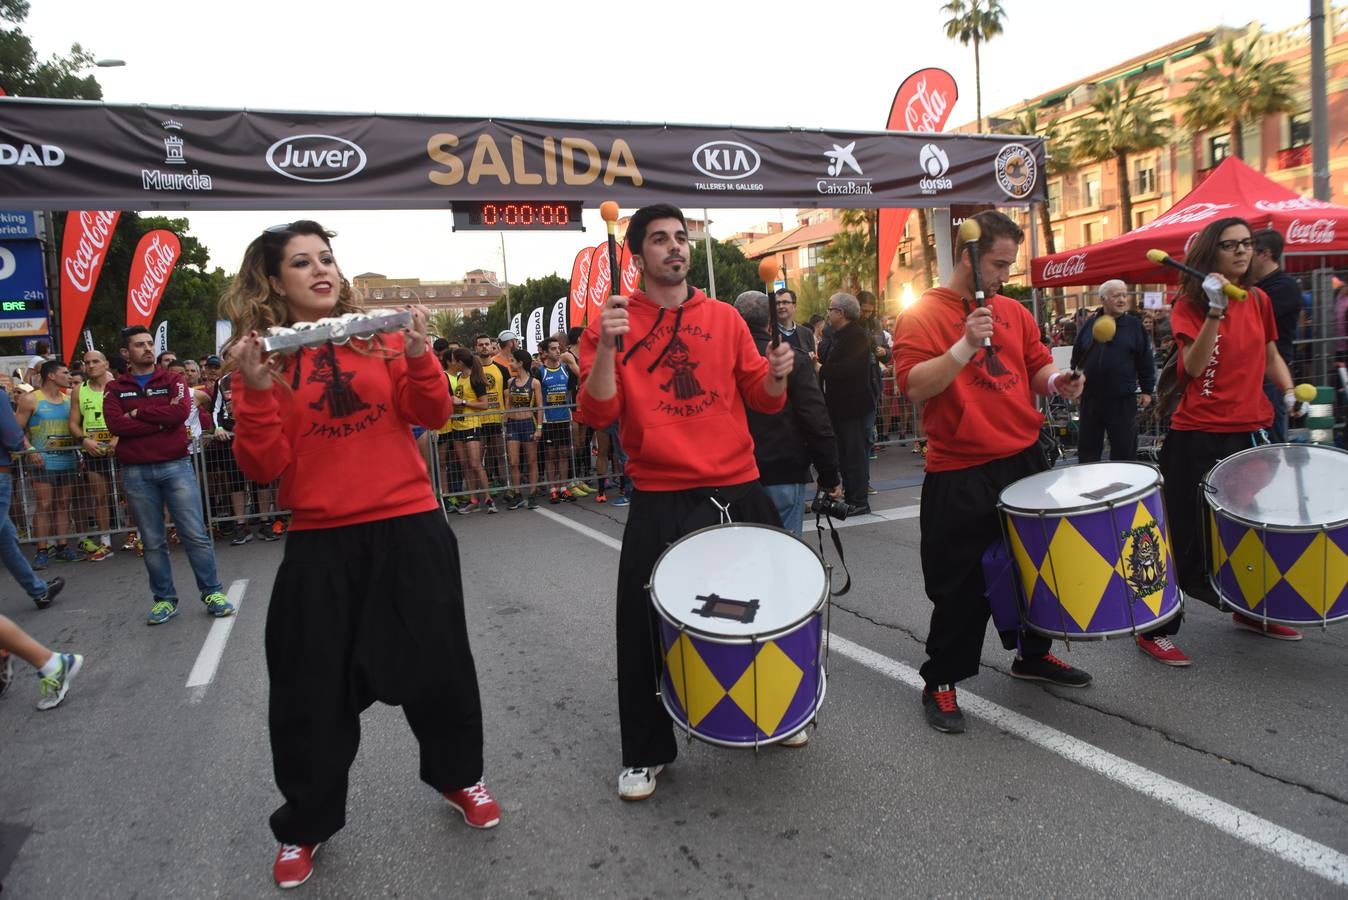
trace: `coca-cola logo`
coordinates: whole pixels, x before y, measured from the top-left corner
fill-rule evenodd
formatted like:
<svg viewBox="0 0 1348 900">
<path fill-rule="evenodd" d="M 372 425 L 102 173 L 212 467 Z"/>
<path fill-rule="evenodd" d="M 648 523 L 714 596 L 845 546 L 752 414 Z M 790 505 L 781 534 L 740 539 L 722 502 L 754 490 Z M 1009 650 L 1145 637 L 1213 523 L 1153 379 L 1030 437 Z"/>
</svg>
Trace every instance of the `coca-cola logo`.
<svg viewBox="0 0 1348 900">
<path fill-rule="evenodd" d="M 1056 279 L 1079 276 L 1084 274 L 1086 270 L 1087 253 L 1082 252 L 1058 261 L 1051 260 L 1045 263 L 1041 278 L 1046 279 Z"/>
<path fill-rule="evenodd" d="M 1303 223 L 1298 219 L 1292 221 L 1287 231 L 1287 242 L 1294 244 L 1331 244 L 1335 239 L 1335 220 L 1328 218 L 1319 218 L 1313 222 Z"/>
<path fill-rule="evenodd" d="M 1299 210 L 1310 210 L 1323 209 L 1332 205 L 1323 201 L 1307 198 L 1293 198 L 1278 201 L 1256 200 L 1254 206 L 1259 210 L 1269 212 L 1277 212 Z"/>
<path fill-rule="evenodd" d="M 180 250 L 164 240 L 162 234 L 154 233 L 142 251 L 141 258 L 144 268 L 140 284 L 131 286 L 128 295 L 134 309 L 144 317 L 151 317 L 158 298 L 163 291 Z"/>
<path fill-rule="evenodd" d="M 924 76 L 916 83 L 914 96 L 908 100 L 904 110 L 904 128 L 909 131 L 928 132 L 938 131 L 943 125 L 950 102 L 943 92 L 936 90 L 928 90 L 926 77 Z"/>
<path fill-rule="evenodd" d="M 580 260 L 577 276 L 576 283 L 572 292 L 572 301 L 578 309 L 585 303 L 589 272 L 592 264 L 592 252 L 587 252 Z"/>
<path fill-rule="evenodd" d="M 1147 231 L 1173 224 L 1184 224 L 1203 221 L 1214 217 L 1226 210 L 1234 208 L 1234 204 L 1201 202 L 1178 209 L 1173 210 L 1135 229 L 1134 233 Z"/>
<path fill-rule="evenodd" d="M 608 259 L 607 248 L 603 248 L 598 259 L 593 261 L 591 269 L 592 277 L 589 292 L 589 298 L 592 306 L 599 307 L 603 305 L 610 293 L 611 274 Z"/>
<path fill-rule="evenodd" d="M 120 213 L 116 211 L 80 211 L 76 222 L 81 230 L 79 240 L 74 252 L 64 260 L 64 273 L 77 290 L 87 293 L 93 290 L 93 280 L 99 270 L 115 224 Z M 67 227 L 72 227 L 68 221 Z"/>
</svg>

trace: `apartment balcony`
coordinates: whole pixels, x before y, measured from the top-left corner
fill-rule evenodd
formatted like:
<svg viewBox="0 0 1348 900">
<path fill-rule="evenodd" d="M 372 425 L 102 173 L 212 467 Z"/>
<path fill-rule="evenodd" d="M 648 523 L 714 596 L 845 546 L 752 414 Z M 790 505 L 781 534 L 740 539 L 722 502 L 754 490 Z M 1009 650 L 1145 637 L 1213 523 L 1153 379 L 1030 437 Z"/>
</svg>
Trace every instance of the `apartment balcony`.
<svg viewBox="0 0 1348 900">
<path fill-rule="evenodd" d="M 1281 170 L 1303 166 L 1308 166 L 1312 164 L 1312 148 L 1309 144 L 1280 150 L 1276 155 L 1276 169 Z"/>
</svg>

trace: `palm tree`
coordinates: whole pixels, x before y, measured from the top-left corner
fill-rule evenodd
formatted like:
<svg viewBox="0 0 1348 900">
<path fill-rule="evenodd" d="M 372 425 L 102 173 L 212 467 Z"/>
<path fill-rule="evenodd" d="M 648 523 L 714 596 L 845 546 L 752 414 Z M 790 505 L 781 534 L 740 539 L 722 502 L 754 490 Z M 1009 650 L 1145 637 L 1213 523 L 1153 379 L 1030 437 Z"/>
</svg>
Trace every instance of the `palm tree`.
<svg viewBox="0 0 1348 900">
<path fill-rule="evenodd" d="M 950 14 L 951 18 L 944 23 L 946 35 L 949 39 L 956 40 L 965 46 L 973 44 L 975 60 L 976 110 L 979 132 L 983 131 L 983 119 L 981 111 L 981 66 L 979 50 L 981 44 L 1002 33 L 1005 13 L 999 0 L 950 0 L 941 7 L 941 11 Z"/>
<path fill-rule="evenodd" d="M 1168 145 L 1171 123 L 1155 95 L 1138 96 L 1139 82 L 1134 80 L 1125 87 L 1117 82 L 1098 87 L 1091 114 L 1078 120 L 1073 137 L 1077 160 L 1095 162 L 1113 159 L 1115 163 L 1122 225 L 1121 234 L 1132 230 L 1132 209 L 1127 160 L 1129 154 L 1162 147 Z"/>
<path fill-rule="evenodd" d="M 877 265 L 877 255 L 875 247 L 869 243 L 865 231 L 855 228 L 845 228 L 837 233 L 826 247 L 820 251 L 817 272 L 825 279 L 825 284 L 830 290 L 843 289 L 854 294 L 874 282 Z"/>
<path fill-rule="evenodd" d="M 840 221 L 845 229 L 860 230 L 864 236 L 863 249 L 874 255 L 878 254 L 878 209 L 853 208 L 841 210 Z M 879 297 L 880 287 L 878 280 L 882 275 L 878 271 L 878 256 L 877 261 L 871 268 L 876 271 L 876 277 L 866 288 L 873 288 L 875 293 Z"/>
<path fill-rule="evenodd" d="M 1047 160 L 1045 170 L 1045 179 L 1067 174 L 1072 168 L 1074 151 L 1065 127 L 1057 122 L 1040 122 L 1036 107 L 1026 107 L 1008 128 L 1009 133 L 1030 136 L 1036 135 L 1044 137 Z M 1040 220 L 1046 255 L 1051 255 L 1057 252 L 1051 219 L 1052 215 L 1047 203 L 1041 209 Z"/>
<path fill-rule="evenodd" d="M 1298 83 L 1286 64 L 1256 57 L 1254 50 L 1260 36 L 1255 34 L 1242 50 L 1237 48 L 1234 40 L 1226 40 L 1219 55 L 1212 53 L 1204 54 L 1206 65 L 1202 71 L 1185 80 L 1191 86 L 1181 102 L 1184 124 L 1197 133 L 1225 126 L 1229 129 L 1231 153 L 1243 160 L 1243 122 L 1260 121 L 1266 115 L 1297 110 L 1298 105 L 1293 95 Z"/>
</svg>

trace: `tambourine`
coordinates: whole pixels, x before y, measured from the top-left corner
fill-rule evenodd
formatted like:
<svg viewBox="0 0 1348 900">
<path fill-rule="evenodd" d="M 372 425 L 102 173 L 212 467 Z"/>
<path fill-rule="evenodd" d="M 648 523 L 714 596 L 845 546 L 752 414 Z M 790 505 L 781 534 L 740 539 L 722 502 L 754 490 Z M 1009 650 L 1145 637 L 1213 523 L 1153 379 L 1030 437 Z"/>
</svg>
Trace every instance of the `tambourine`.
<svg viewBox="0 0 1348 900">
<path fill-rule="evenodd" d="M 368 339 L 379 333 L 404 330 L 412 322 L 412 313 L 408 310 L 395 311 L 379 309 L 361 313 L 350 313 L 334 318 L 323 318 L 313 322 L 299 322 L 292 327 L 272 326 L 261 340 L 264 352 L 292 352 L 303 348 L 318 346 L 328 343 L 343 344 L 353 338 Z"/>
</svg>

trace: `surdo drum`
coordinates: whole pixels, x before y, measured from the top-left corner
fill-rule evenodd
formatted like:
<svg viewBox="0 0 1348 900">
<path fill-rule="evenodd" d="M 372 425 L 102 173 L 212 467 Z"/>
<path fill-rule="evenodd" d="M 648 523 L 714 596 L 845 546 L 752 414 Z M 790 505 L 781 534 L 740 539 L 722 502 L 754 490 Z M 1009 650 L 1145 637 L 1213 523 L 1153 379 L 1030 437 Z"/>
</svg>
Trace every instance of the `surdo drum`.
<svg viewBox="0 0 1348 900">
<path fill-rule="evenodd" d="M 1283 624 L 1327 624 L 1348 618 L 1348 452 L 1322 445 L 1273 444 L 1240 451 L 1217 463 L 1203 480 L 1203 496 L 1209 511 L 1209 580 L 1224 604 L 1247 616 Z"/>
<path fill-rule="evenodd" d="M 788 738 L 812 722 L 825 694 L 824 641 L 828 628 L 823 619 L 829 594 L 829 576 L 819 557 L 804 542 L 779 529 L 764 525 L 729 523 L 692 532 L 669 546 L 654 566 L 650 589 L 663 651 L 662 700 L 676 723 L 690 734 L 717 746 L 756 747 Z"/>
<path fill-rule="evenodd" d="M 1162 478 L 1154 466 L 1130 462 L 1101 462 L 1044 471 L 1017 481 L 1002 491 L 999 502 L 1005 536 L 1020 590 L 1022 622 L 1034 631 L 1058 639 L 1092 640 L 1141 633 L 1170 620 L 1181 608 L 1161 493 Z"/>
</svg>

